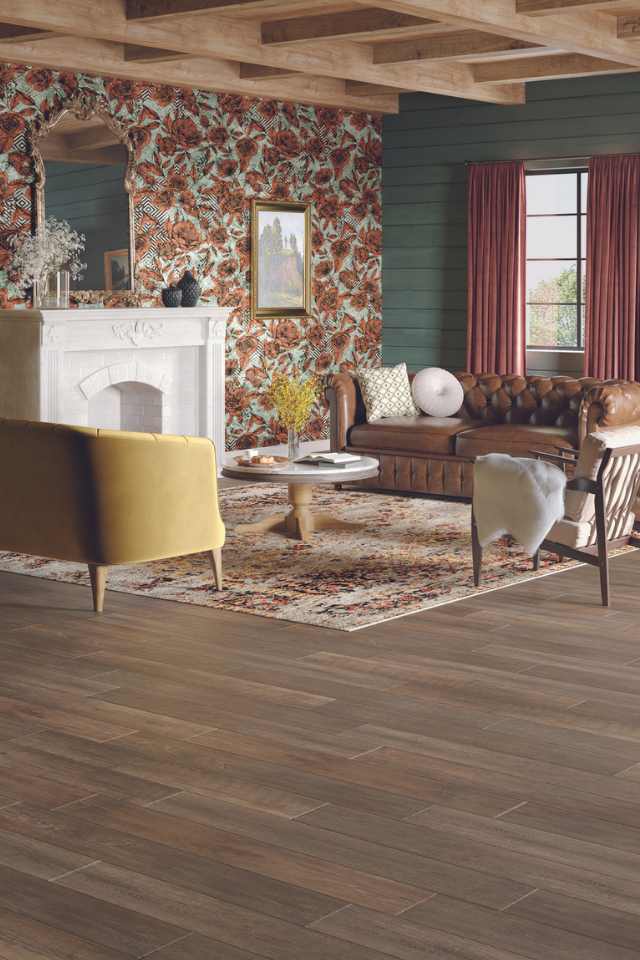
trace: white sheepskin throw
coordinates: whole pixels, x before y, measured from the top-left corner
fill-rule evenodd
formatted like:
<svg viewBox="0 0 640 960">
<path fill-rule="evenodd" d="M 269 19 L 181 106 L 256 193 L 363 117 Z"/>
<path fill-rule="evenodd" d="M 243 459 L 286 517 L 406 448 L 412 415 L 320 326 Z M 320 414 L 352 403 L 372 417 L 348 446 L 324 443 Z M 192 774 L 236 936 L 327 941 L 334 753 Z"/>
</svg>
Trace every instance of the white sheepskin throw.
<svg viewBox="0 0 640 960">
<path fill-rule="evenodd" d="M 442 368 L 433 367 L 423 369 L 416 374 L 412 383 L 412 393 L 415 404 L 423 413 L 435 417 L 450 417 L 457 413 L 463 405 L 464 393 L 461 383 L 453 374 Z"/>
<path fill-rule="evenodd" d="M 504 454 L 495 453 L 479 457 L 475 460 L 473 505 L 480 544 L 484 546 L 504 535 L 511 535 L 530 555 L 534 555 L 554 524 L 564 516 L 565 507 L 564 502 L 566 476 L 559 467 L 541 460 L 514 457 Z"/>
</svg>

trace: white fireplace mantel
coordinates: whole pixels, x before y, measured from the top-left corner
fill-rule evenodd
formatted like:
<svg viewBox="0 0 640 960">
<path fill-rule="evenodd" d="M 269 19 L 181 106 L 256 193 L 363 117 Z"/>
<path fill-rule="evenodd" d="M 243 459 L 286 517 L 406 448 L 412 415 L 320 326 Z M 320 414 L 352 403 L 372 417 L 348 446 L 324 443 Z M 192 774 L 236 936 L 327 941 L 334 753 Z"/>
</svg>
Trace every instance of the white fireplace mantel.
<svg viewBox="0 0 640 960">
<path fill-rule="evenodd" d="M 0 416 L 81 425 L 101 425 L 91 422 L 93 398 L 103 390 L 132 383 L 154 388 L 160 394 L 162 406 L 162 432 L 206 436 L 214 441 L 221 461 L 225 450 L 225 336 L 229 310 L 214 306 L 192 308 L 152 308 L 41 310 L 0 310 Z"/>
</svg>

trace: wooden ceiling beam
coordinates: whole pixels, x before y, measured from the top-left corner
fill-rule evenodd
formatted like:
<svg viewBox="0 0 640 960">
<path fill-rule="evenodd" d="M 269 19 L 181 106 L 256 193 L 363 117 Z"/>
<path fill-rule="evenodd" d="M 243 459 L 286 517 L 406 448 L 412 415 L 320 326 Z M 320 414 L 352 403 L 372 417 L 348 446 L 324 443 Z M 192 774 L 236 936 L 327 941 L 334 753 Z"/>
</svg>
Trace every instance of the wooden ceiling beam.
<svg viewBox="0 0 640 960">
<path fill-rule="evenodd" d="M 630 16 L 627 15 L 618 17 L 617 24 L 617 29 L 618 37 L 628 40 L 640 39 L 640 16 Z"/>
<path fill-rule="evenodd" d="M 100 149 L 114 145 L 121 143 L 120 142 L 114 132 L 107 127 L 103 122 L 98 125 L 91 126 L 84 130 L 60 134 L 64 139 L 68 148 L 72 151 L 80 151 Z"/>
<path fill-rule="evenodd" d="M 377 64 L 405 62 L 416 60 L 446 60 L 468 55 L 495 53 L 535 48 L 537 45 L 524 41 L 470 30 L 466 30 L 437 36 L 418 38 L 412 40 L 383 43 L 375 46 L 373 52 L 373 61 Z"/>
<path fill-rule="evenodd" d="M 603 74 L 640 71 L 640 67 L 622 66 L 618 63 L 577 54 L 557 54 L 559 55 L 540 56 L 497 61 L 474 65 L 473 72 L 477 82 L 501 83 L 526 82 Z"/>
<path fill-rule="evenodd" d="M 28 41 L 42 39 L 52 35 L 49 31 L 34 29 L 27 27 L 4 23 L 0 23 L 0 41 L 8 41 L 17 40 Z"/>
<path fill-rule="evenodd" d="M 346 90 L 351 96 L 368 98 L 372 96 L 384 95 L 392 92 L 396 93 L 403 92 L 411 92 L 409 91 L 398 91 L 393 88 L 387 87 L 381 84 L 375 84 L 356 81 L 346 81 Z"/>
<path fill-rule="evenodd" d="M 541 15 L 560 14 L 586 10 L 591 11 L 599 9 L 605 9 L 615 3 L 619 3 L 619 0 L 516 0 L 516 12 L 531 15 Z"/>
<path fill-rule="evenodd" d="M 275 67 L 260 64 L 250 63 L 241 63 L 239 66 L 239 72 L 242 79 L 254 80 L 273 77 L 279 77 L 281 78 L 299 75 L 298 71 L 285 70 L 285 68 Z"/>
<path fill-rule="evenodd" d="M 69 146 L 66 135 L 51 132 L 41 141 L 41 152 L 44 160 L 70 162 L 82 165 L 88 164 L 107 165 L 126 164 L 127 160 L 126 150 L 123 145 L 111 146 L 93 150 L 85 150 L 80 153 Z"/>
<path fill-rule="evenodd" d="M 294 18 L 264 21 L 261 27 L 262 44 L 280 44 L 303 43 L 323 39 L 347 39 L 364 40 L 418 35 L 433 27 L 442 27 L 435 21 L 410 15 L 386 11 L 372 7 L 338 13 L 304 16 Z"/>
<path fill-rule="evenodd" d="M 195 14 L 217 13 L 224 16 L 233 16 L 237 14 L 244 16 L 267 17 L 279 16 L 307 8 L 314 4 L 308 0 L 126 0 L 126 15 L 129 20 L 158 20 L 182 17 Z"/>
<path fill-rule="evenodd" d="M 419 63 L 375 65 L 369 46 L 348 41 L 321 41 L 309 48 L 297 45 L 290 47 L 266 46 L 261 43 L 259 24 L 250 21 L 179 17 L 168 23 L 151 23 L 130 21 L 125 18 L 121 0 L 100 0 L 101 16 L 95 17 L 95 0 L 61 0 L 54 4 L 47 0 L 22 0 L 17 13 L 14 0 L 0 0 L 0 22 L 18 22 L 22 25 L 88 38 L 81 43 L 74 41 L 80 55 L 90 39 L 137 44 L 182 52 L 200 61 L 199 76 L 203 65 L 224 61 L 260 64 L 298 72 L 314 79 L 306 88 L 305 102 L 312 102 L 307 91 L 318 88 L 319 78 L 340 82 L 344 106 L 344 80 L 352 80 L 383 85 L 400 90 L 406 89 L 488 102 L 513 104 L 524 102 L 524 85 L 476 84 L 469 64 L 450 62 L 434 64 Z M 60 49 L 60 59 L 47 65 L 67 69 L 99 70 L 91 66 L 74 67 L 73 45 Z M 241 80 L 236 66 L 237 92 L 242 92 L 240 84 L 245 81 L 253 94 L 272 95 L 265 85 L 258 91 L 250 82 Z M 109 69 L 117 76 L 123 74 L 123 65 L 133 68 L 136 63 L 125 61 L 121 51 L 119 65 Z M 171 64 L 172 71 L 180 70 L 186 77 L 192 59 Z M 157 79 L 150 72 L 152 64 L 138 64 L 147 71 L 141 75 L 143 79 Z M 21 62 L 30 62 L 35 44 L 23 44 L 29 50 Z M 333 82 L 326 91 L 337 100 L 337 87 Z M 168 74 L 163 73 L 160 80 L 167 83 L 172 82 Z M 305 86 L 301 77 L 295 80 L 300 90 Z M 178 80 L 179 85 L 189 85 L 187 80 Z M 296 95 L 288 94 L 284 99 L 294 99 Z"/>
<path fill-rule="evenodd" d="M 438 19 L 457 26 L 461 29 L 473 29 L 515 38 L 524 41 L 627 64 L 640 65 L 640 48 L 632 42 L 618 38 L 616 19 L 599 12 L 589 13 L 580 11 L 565 15 L 533 16 L 515 13 L 514 0 L 413 0 L 354 0 L 362 5 L 367 4 L 390 10 Z"/>
<path fill-rule="evenodd" d="M 125 61 L 153 62 L 167 62 L 185 59 L 188 55 L 180 52 L 151 47 L 132 44 L 124 44 L 124 57 Z"/>
<path fill-rule="evenodd" d="M 398 96 L 392 93 L 371 97 L 366 102 L 347 93 L 344 80 L 300 74 L 292 78 L 275 77 L 262 79 L 257 90 L 255 80 L 245 80 L 240 77 L 239 64 L 231 61 L 204 59 L 195 57 L 169 63 L 147 63 L 123 60 L 123 44 L 85 38 L 81 44 L 74 38 L 54 38 L 36 42 L 10 44 L 2 56 L 10 62 L 55 68 L 61 68 L 105 76 L 113 76 L 138 81 L 221 92 L 238 93 L 297 102 L 385 113 L 398 112 Z"/>
</svg>

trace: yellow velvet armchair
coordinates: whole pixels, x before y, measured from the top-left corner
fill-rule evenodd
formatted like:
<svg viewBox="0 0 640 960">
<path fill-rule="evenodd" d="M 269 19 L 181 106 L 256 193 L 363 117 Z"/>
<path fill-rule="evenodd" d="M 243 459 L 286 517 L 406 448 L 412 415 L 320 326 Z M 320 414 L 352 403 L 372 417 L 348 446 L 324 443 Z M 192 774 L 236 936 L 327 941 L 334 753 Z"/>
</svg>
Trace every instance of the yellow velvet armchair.
<svg viewBox="0 0 640 960">
<path fill-rule="evenodd" d="M 95 611 L 102 612 L 108 567 L 203 552 L 209 552 L 217 590 L 222 588 L 222 547 L 226 536 L 218 505 L 215 449 L 210 439 L 114 431 L 37 422 L 0 420 L 0 550 L 84 563 L 89 566 Z"/>
</svg>

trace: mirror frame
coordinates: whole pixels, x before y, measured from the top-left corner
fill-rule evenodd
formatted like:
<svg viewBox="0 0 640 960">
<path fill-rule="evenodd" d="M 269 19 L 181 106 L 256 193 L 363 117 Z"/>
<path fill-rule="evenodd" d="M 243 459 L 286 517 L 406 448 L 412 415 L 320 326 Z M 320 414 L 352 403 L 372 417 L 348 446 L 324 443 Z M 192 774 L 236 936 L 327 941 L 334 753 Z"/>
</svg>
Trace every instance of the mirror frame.
<svg viewBox="0 0 640 960">
<path fill-rule="evenodd" d="M 102 293 L 106 296 L 135 294 L 136 279 L 135 274 L 136 263 L 135 252 L 135 218 L 133 196 L 135 189 L 135 156 L 133 146 L 127 131 L 92 98 L 81 95 L 71 99 L 58 111 L 52 115 L 39 118 L 29 127 L 28 144 L 34 172 L 33 187 L 33 199 L 34 203 L 33 224 L 36 230 L 42 225 L 46 217 L 45 192 L 46 175 L 45 164 L 40 145 L 66 115 L 71 114 L 80 120 L 88 120 L 97 116 L 127 150 L 127 165 L 123 185 L 128 196 L 129 216 L 129 244 L 130 288 L 122 291 L 92 291 Z"/>
</svg>

